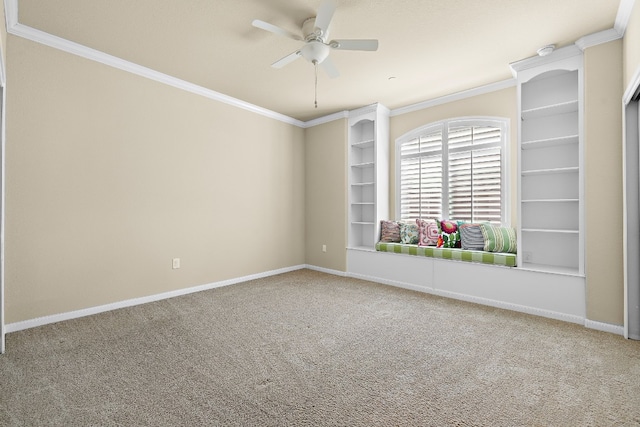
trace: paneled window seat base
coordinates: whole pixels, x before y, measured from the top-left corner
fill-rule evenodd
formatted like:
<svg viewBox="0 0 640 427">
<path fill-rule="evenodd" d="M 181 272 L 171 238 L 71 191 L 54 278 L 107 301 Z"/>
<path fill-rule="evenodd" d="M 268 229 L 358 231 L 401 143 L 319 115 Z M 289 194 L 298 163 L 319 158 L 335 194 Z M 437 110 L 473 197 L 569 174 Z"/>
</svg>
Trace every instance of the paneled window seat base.
<svg viewBox="0 0 640 427">
<path fill-rule="evenodd" d="M 581 324 L 585 323 L 586 316 L 585 277 L 580 275 L 538 271 L 520 267 L 508 267 L 509 263 L 508 258 L 497 262 L 494 254 L 493 264 L 486 258 L 478 262 L 472 262 L 474 257 L 490 255 L 482 251 L 476 256 L 475 251 L 447 250 L 425 247 L 387 244 L 376 249 L 347 248 L 347 274 L 352 277 L 399 287 L 467 301 Z"/>
</svg>

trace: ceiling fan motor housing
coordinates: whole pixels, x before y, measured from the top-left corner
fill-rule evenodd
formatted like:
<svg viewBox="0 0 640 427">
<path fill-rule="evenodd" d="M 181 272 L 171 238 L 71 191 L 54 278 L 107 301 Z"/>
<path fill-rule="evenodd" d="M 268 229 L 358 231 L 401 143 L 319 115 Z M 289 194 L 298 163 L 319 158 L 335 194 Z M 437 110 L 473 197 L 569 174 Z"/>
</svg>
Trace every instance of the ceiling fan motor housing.
<svg viewBox="0 0 640 427">
<path fill-rule="evenodd" d="M 302 25 L 302 30 L 304 37 L 305 41 L 312 41 L 316 40 L 318 41 L 325 42 L 326 33 L 329 31 L 323 33 L 322 29 L 315 27 L 316 17 L 310 17 L 305 20 Z"/>
</svg>

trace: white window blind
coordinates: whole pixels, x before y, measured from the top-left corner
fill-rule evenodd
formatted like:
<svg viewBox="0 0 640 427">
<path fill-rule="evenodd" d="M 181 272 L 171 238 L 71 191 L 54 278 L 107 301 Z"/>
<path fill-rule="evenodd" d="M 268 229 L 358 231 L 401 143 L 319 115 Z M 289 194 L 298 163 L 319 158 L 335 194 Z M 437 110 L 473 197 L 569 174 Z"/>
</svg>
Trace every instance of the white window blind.
<svg viewBox="0 0 640 427">
<path fill-rule="evenodd" d="M 417 135 L 411 135 L 405 140 L 399 140 L 397 167 L 399 171 L 399 213 L 401 219 L 430 218 L 445 218 L 469 221 L 490 221 L 494 223 L 503 222 L 505 200 L 503 184 L 504 167 L 502 157 L 504 153 L 506 121 L 451 120 L 437 123 L 420 129 Z"/>
<path fill-rule="evenodd" d="M 438 130 L 430 134 L 420 136 L 401 145 L 401 177 L 400 181 L 401 205 L 401 218 L 413 218 L 440 217 L 442 210 L 442 198 L 441 198 L 443 183 L 442 175 L 443 171 L 442 158 L 442 130 Z"/>
</svg>

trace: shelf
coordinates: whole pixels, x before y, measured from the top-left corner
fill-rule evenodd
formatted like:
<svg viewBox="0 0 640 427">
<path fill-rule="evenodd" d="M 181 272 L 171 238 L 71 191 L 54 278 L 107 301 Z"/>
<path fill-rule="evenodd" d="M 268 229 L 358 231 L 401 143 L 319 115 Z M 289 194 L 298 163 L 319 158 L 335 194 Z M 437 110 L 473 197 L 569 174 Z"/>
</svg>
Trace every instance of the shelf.
<svg viewBox="0 0 640 427">
<path fill-rule="evenodd" d="M 373 222 L 354 221 L 353 221 L 352 220 L 351 224 L 358 225 L 375 225 L 375 223 Z"/>
<path fill-rule="evenodd" d="M 567 234 L 579 234 L 579 230 L 559 229 L 538 229 L 522 228 L 521 232 L 536 233 L 546 233 Z"/>
<path fill-rule="evenodd" d="M 579 141 L 579 135 L 570 135 L 568 136 L 556 137 L 522 142 L 521 147 L 524 150 L 557 146 L 564 145 L 573 144 L 577 144 Z"/>
<path fill-rule="evenodd" d="M 579 202 L 579 199 L 569 198 L 565 198 L 567 199 L 533 199 L 521 200 L 522 203 L 575 203 Z"/>
<path fill-rule="evenodd" d="M 355 205 L 369 205 L 373 206 L 376 204 L 373 202 L 353 202 L 350 204 Z"/>
<path fill-rule="evenodd" d="M 579 167 L 567 167 L 563 168 L 559 168 L 541 169 L 525 171 L 522 171 L 522 176 L 544 175 L 555 174 L 571 173 L 575 173 L 579 172 Z"/>
<path fill-rule="evenodd" d="M 364 182 L 360 183 L 351 183 L 352 186 L 372 186 L 376 183 L 372 182 Z"/>
<path fill-rule="evenodd" d="M 516 268 L 522 269 L 541 272 L 545 272 L 549 273 L 566 275 L 577 276 L 582 276 L 577 268 L 572 267 L 548 265 L 542 264 L 528 263 L 524 263 Z"/>
<path fill-rule="evenodd" d="M 574 100 L 572 101 L 555 104 L 524 110 L 521 112 L 522 120 L 528 120 L 547 116 L 563 114 L 578 111 L 578 100 Z"/>
<path fill-rule="evenodd" d="M 351 167 L 354 168 L 367 168 L 372 167 L 374 166 L 374 162 L 364 162 L 366 163 L 352 164 Z"/>
<path fill-rule="evenodd" d="M 361 149 L 370 148 L 374 146 L 374 140 L 372 139 L 370 140 L 368 140 L 356 142 L 351 145 L 354 148 L 359 148 Z"/>
</svg>

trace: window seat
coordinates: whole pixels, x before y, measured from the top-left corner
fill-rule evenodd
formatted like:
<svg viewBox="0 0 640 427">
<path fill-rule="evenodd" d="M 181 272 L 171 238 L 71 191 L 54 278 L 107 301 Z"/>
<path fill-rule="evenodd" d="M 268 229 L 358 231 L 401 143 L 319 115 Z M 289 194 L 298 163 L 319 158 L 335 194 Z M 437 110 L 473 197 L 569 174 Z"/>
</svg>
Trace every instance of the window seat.
<svg viewBox="0 0 640 427">
<path fill-rule="evenodd" d="M 466 250 L 455 248 L 439 248 L 432 246 L 421 246 L 409 244 L 396 243 L 378 242 L 376 245 L 376 251 L 411 255 L 452 260 L 498 265 L 511 267 L 515 267 L 517 263 L 517 255 L 512 253 L 500 253 L 471 250 Z"/>
</svg>

